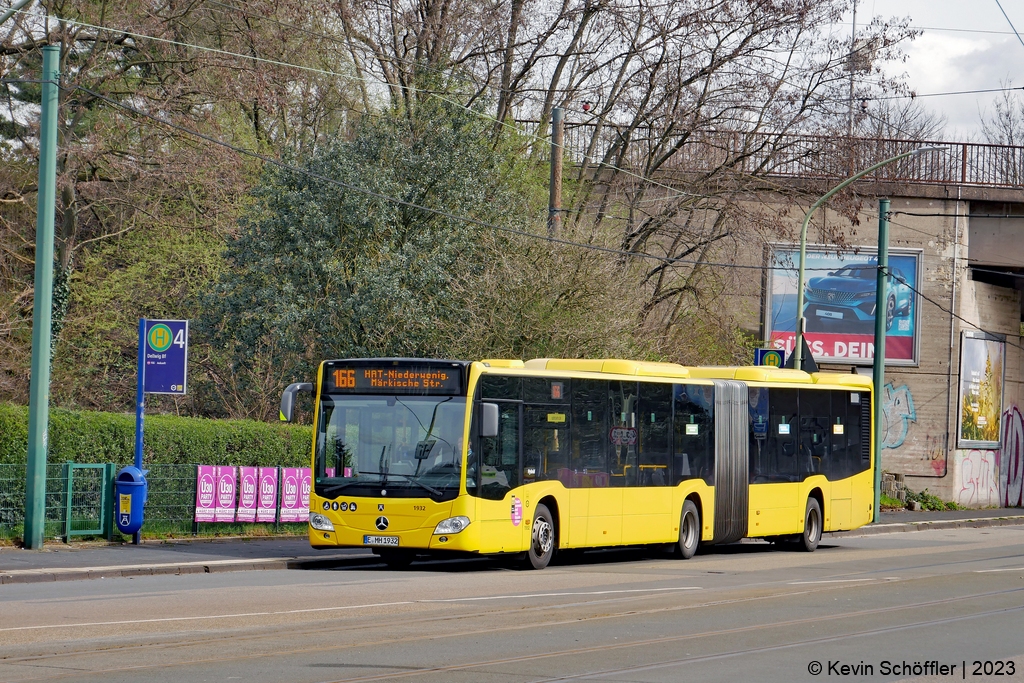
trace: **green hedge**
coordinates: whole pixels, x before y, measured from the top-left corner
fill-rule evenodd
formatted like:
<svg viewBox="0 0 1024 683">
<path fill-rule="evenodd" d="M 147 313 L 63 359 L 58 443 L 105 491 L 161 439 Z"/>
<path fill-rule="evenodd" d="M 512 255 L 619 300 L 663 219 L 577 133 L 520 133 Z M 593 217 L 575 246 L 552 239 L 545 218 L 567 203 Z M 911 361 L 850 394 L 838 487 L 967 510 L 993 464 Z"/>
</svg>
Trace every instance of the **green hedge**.
<svg viewBox="0 0 1024 683">
<path fill-rule="evenodd" d="M 145 447 L 144 460 L 145 464 L 199 464 L 253 466 L 308 466 L 311 443 L 311 427 L 242 420 L 216 420 L 151 414 L 145 418 Z M 133 415 L 58 409 L 50 412 L 48 462 L 104 463 L 131 464 L 134 458 L 135 419 Z M 22 464 L 27 458 L 28 409 L 23 406 L 0 404 L 0 464 Z"/>
</svg>

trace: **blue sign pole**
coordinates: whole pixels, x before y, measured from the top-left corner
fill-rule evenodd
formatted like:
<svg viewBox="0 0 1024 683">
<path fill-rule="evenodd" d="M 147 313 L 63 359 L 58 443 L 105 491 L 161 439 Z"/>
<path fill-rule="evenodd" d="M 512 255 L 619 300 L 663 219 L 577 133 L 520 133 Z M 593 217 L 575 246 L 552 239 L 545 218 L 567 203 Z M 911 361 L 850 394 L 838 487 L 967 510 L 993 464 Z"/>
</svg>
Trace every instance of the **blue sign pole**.
<svg viewBox="0 0 1024 683">
<path fill-rule="evenodd" d="M 144 396 L 145 377 L 146 327 L 146 318 L 139 319 L 138 357 L 136 409 L 136 427 L 134 461 L 135 467 L 141 470 L 143 462 L 144 424 L 145 401 Z M 133 544 L 138 545 L 140 541 L 140 532 L 136 532 L 133 536 Z"/>
<path fill-rule="evenodd" d="M 145 365 L 146 319 L 139 319 L 138 357 L 137 366 L 136 425 L 136 432 L 134 458 L 134 466 L 141 470 L 143 459 L 143 434 L 145 409 L 144 404 Z"/>
</svg>

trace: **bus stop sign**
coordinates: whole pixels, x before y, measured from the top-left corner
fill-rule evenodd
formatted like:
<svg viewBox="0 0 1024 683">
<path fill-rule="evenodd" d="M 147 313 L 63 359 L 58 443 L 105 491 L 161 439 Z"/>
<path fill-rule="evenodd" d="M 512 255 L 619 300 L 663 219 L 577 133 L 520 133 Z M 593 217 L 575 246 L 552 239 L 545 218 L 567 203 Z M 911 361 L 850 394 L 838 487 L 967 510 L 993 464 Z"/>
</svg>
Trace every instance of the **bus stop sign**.
<svg viewBox="0 0 1024 683">
<path fill-rule="evenodd" d="M 785 351 L 778 349 L 755 349 L 755 360 L 754 365 L 761 366 L 783 367 L 785 360 Z"/>
<path fill-rule="evenodd" d="M 146 320 L 144 340 L 145 367 L 144 372 L 144 392 L 148 393 L 185 395 L 186 391 L 187 373 L 188 320 Z"/>
</svg>

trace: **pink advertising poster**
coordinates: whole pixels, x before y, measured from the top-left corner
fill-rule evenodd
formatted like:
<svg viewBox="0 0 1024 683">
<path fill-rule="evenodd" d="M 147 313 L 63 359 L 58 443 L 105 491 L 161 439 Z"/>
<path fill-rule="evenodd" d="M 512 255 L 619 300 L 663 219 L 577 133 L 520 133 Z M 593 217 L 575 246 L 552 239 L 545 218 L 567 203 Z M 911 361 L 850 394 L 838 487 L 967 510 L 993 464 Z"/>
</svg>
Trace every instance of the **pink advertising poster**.
<svg viewBox="0 0 1024 683">
<path fill-rule="evenodd" d="M 195 511 L 194 521 L 199 522 L 213 522 L 215 518 L 216 490 L 217 486 L 216 477 L 216 466 L 198 465 L 197 470 Z"/>
<path fill-rule="evenodd" d="M 302 509 L 300 514 L 301 519 L 298 521 L 307 522 L 310 505 L 310 496 L 312 485 L 311 468 L 301 468 L 301 475 L 300 498 L 300 504 Z"/>
<path fill-rule="evenodd" d="M 258 495 L 258 469 L 254 467 L 239 467 L 239 485 L 238 508 L 236 518 L 238 522 L 256 522 Z"/>
<path fill-rule="evenodd" d="M 277 511 L 278 483 L 278 467 L 259 467 L 258 472 L 258 496 L 256 522 L 275 522 Z"/>
<path fill-rule="evenodd" d="M 234 522 L 236 509 L 236 494 L 237 468 L 232 466 L 217 466 L 217 487 L 216 504 L 214 518 L 214 522 Z"/>
<path fill-rule="evenodd" d="M 306 468 L 282 468 L 281 483 L 281 499 L 280 522 L 304 522 L 308 520 L 308 492 L 306 505 L 303 506 L 302 497 L 302 491 L 304 484 L 304 472 Z"/>
</svg>

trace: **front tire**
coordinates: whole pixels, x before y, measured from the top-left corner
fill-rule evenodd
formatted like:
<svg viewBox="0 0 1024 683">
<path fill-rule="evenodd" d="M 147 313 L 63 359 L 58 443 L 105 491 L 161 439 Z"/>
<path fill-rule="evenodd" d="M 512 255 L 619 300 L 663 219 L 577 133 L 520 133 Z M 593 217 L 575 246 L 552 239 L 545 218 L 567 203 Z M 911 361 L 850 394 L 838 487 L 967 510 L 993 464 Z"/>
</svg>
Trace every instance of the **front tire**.
<svg viewBox="0 0 1024 683">
<path fill-rule="evenodd" d="M 885 315 L 885 328 L 887 331 L 891 329 L 895 318 L 896 299 L 891 294 L 887 300 Z"/>
<path fill-rule="evenodd" d="M 815 498 L 808 498 L 805 514 L 805 521 L 804 530 L 798 543 L 798 547 L 805 552 L 813 552 L 817 547 L 820 541 L 822 534 L 822 514 L 820 505 Z"/>
<path fill-rule="evenodd" d="M 691 559 L 699 547 L 701 532 L 700 518 L 696 505 L 690 500 L 686 500 L 683 505 L 680 521 L 678 547 L 680 556 L 684 559 Z"/>
<path fill-rule="evenodd" d="M 531 528 L 531 540 L 526 559 L 525 567 L 529 569 L 543 569 L 550 563 L 554 555 L 556 545 L 555 530 L 551 514 L 545 505 L 541 504 L 536 507 Z"/>
</svg>

